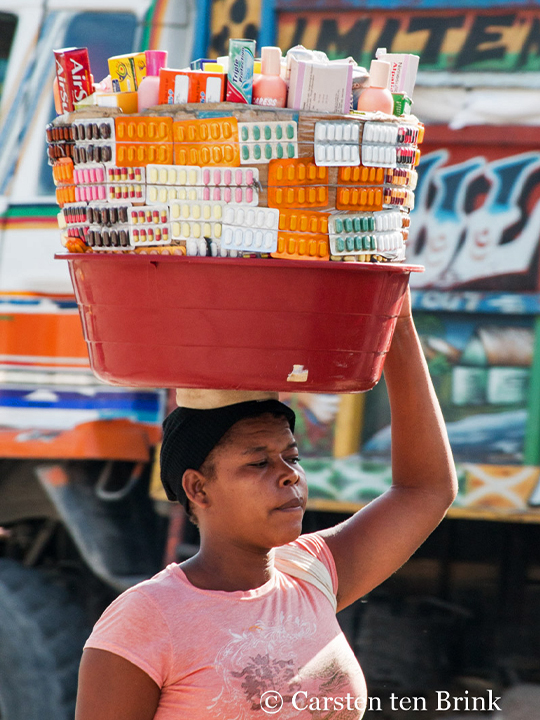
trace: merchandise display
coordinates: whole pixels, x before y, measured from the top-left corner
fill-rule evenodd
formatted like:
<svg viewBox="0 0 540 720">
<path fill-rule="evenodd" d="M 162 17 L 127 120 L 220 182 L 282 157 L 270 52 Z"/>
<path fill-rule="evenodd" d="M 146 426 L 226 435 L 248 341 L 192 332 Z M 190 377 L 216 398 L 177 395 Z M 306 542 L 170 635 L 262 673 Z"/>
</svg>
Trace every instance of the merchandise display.
<svg viewBox="0 0 540 720">
<path fill-rule="evenodd" d="M 47 127 L 48 155 L 53 170 L 62 236 L 94 372 L 106 382 L 153 387 L 200 387 L 286 390 L 298 382 L 306 392 L 363 392 L 378 383 L 410 273 L 421 269 L 404 263 L 423 127 L 414 115 L 393 115 L 391 104 L 366 113 L 352 109 L 353 60 L 329 61 L 324 54 L 295 47 L 282 61 L 280 48 L 262 48 L 262 63 L 254 59 L 255 42 L 231 39 L 229 55 L 216 62 L 202 58 L 181 69 L 164 67 L 165 57 L 157 51 L 110 59 L 111 79 L 100 82 L 123 95 L 120 78 L 131 96 L 136 85 L 142 113 L 124 113 L 122 103 L 102 105 L 99 91 L 71 112 L 63 113 Z M 363 82 L 359 101 L 371 89 Z M 386 60 L 374 62 L 374 66 L 392 67 Z"/>
<path fill-rule="evenodd" d="M 381 48 L 371 66 L 371 82 L 363 83 L 357 107 L 370 106 L 370 112 L 348 111 L 353 105 L 350 77 L 361 72 L 350 58 L 332 62 L 322 53 L 295 47 L 282 59 L 280 47 L 264 47 L 261 51 L 262 62 L 254 59 L 255 42 L 231 39 L 229 56 L 215 61 L 202 58 L 181 69 L 166 68 L 166 53 L 154 50 L 109 58 L 110 77 L 99 86 L 110 85 L 118 96 L 138 92 L 139 114 L 122 113 L 121 103 L 104 108 L 100 91 L 78 107 L 72 91 L 62 106 L 64 113 L 47 127 L 48 155 L 53 168 L 63 245 L 71 252 L 163 252 L 163 246 L 175 247 L 175 254 L 194 256 L 242 257 L 247 253 L 265 257 L 362 262 L 403 262 L 414 193 L 423 127 L 413 115 L 393 116 L 390 90 L 411 94 L 417 65 L 408 55 L 393 56 Z M 87 74 L 91 72 L 84 47 L 56 51 L 60 96 L 64 98 L 66 66 L 77 61 Z M 337 93 L 329 113 L 328 99 L 319 98 L 316 87 L 325 83 Z M 110 209 L 85 212 L 80 203 L 111 203 Z M 345 84 L 335 86 L 334 76 Z M 235 206 L 225 214 L 223 206 Z M 383 99 L 382 105 L 368 99 Z"/>
</svg>

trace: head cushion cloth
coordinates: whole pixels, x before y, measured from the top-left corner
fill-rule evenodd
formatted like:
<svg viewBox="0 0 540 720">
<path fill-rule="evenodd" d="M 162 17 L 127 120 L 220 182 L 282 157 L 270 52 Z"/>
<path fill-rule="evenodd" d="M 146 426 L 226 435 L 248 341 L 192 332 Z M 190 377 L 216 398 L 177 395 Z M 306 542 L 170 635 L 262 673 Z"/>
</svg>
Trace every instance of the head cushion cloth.
<svg viewBox="0 0 540 720">
<path fill-rule="evenodd" d="M 253 400 L 213 409 L 197 409 L 178 407 L 166 418 L 163 424 L 164 431 L 160 458 L 161 478 L 168 500 L 179 501 L 187 508 L 187 498 L 182 486 L 182 480 L 185 470 L 190 469 L 198 470 L 211 451 L 231 427 L 240 420 L 268 413 L 284 415 L 293 431 L 295 424 L 295 414 L 288 406 L 277 400 L 272 399 L 259 401 Z"/>
</svg>

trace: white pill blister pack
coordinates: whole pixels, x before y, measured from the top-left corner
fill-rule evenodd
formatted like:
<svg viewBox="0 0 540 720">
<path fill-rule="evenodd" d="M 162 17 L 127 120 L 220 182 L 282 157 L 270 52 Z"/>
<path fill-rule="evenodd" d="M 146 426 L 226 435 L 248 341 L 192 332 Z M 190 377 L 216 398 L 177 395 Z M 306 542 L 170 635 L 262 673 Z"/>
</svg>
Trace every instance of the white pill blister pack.
<svg viewBox="0 0 540 720">
<path fill-rule="evenodd" d="M 360 124 L 356 121 L 320 121 L 315 124 L 314 137 L 314 154 L 316 166 L 358 166 L 360 162 L 359 142 L 360 134 Z"/>
<path fill-rule="evenodd" d="M 228 250 L 245 251 L 259 253 L 270 253 L 277 251 L 277 246 L 279 219 L 279 210 L 272 208 L 254 208 L 247 206 L 228 205 L 224 210 L 221 243 L 221 249 Z"/>
</svg>

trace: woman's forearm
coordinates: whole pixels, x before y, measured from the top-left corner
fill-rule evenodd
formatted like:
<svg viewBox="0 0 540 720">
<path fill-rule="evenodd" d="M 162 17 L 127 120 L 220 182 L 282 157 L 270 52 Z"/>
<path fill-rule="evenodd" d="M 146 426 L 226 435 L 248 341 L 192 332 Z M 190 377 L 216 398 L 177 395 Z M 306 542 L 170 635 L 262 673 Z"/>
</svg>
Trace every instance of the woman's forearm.
<svg viewBox="0 0 540 720">
<path fill-rule="evenodd" d="M 450 505 L 457 491 L 457 482 L 454 463 L 443 417 L 433 386 L 412 317 L 408 315 L 398 319 L 391 347 L 386 359 L 384 371 L 391 409 L 392 443 L 392 468 L 393 486 L 413 488 L 438 495 Z"/>
</svg>

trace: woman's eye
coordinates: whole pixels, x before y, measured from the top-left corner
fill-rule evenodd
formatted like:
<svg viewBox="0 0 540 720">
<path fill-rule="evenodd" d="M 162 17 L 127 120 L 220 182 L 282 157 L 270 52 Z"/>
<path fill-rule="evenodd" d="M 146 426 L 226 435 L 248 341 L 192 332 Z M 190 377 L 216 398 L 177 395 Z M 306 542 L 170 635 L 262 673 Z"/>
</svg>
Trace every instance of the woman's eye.
<svg viewBox="0 0 540 720">
<path fill-rule="evenodd" d="M 300 463 L 301 459 L 299 456 L 297 456 L 292 458 L 286 461 L 290 464 L 296 464 Z"/>
<path fill-rule="evenodd" d="M 267 465 L 268 461 L 266 460 L 261 460 L 261 461 L 253 463 L 250 463 L 250 466 L 259 468 L 260 467 L 264 467 Z"/>
</svg>

